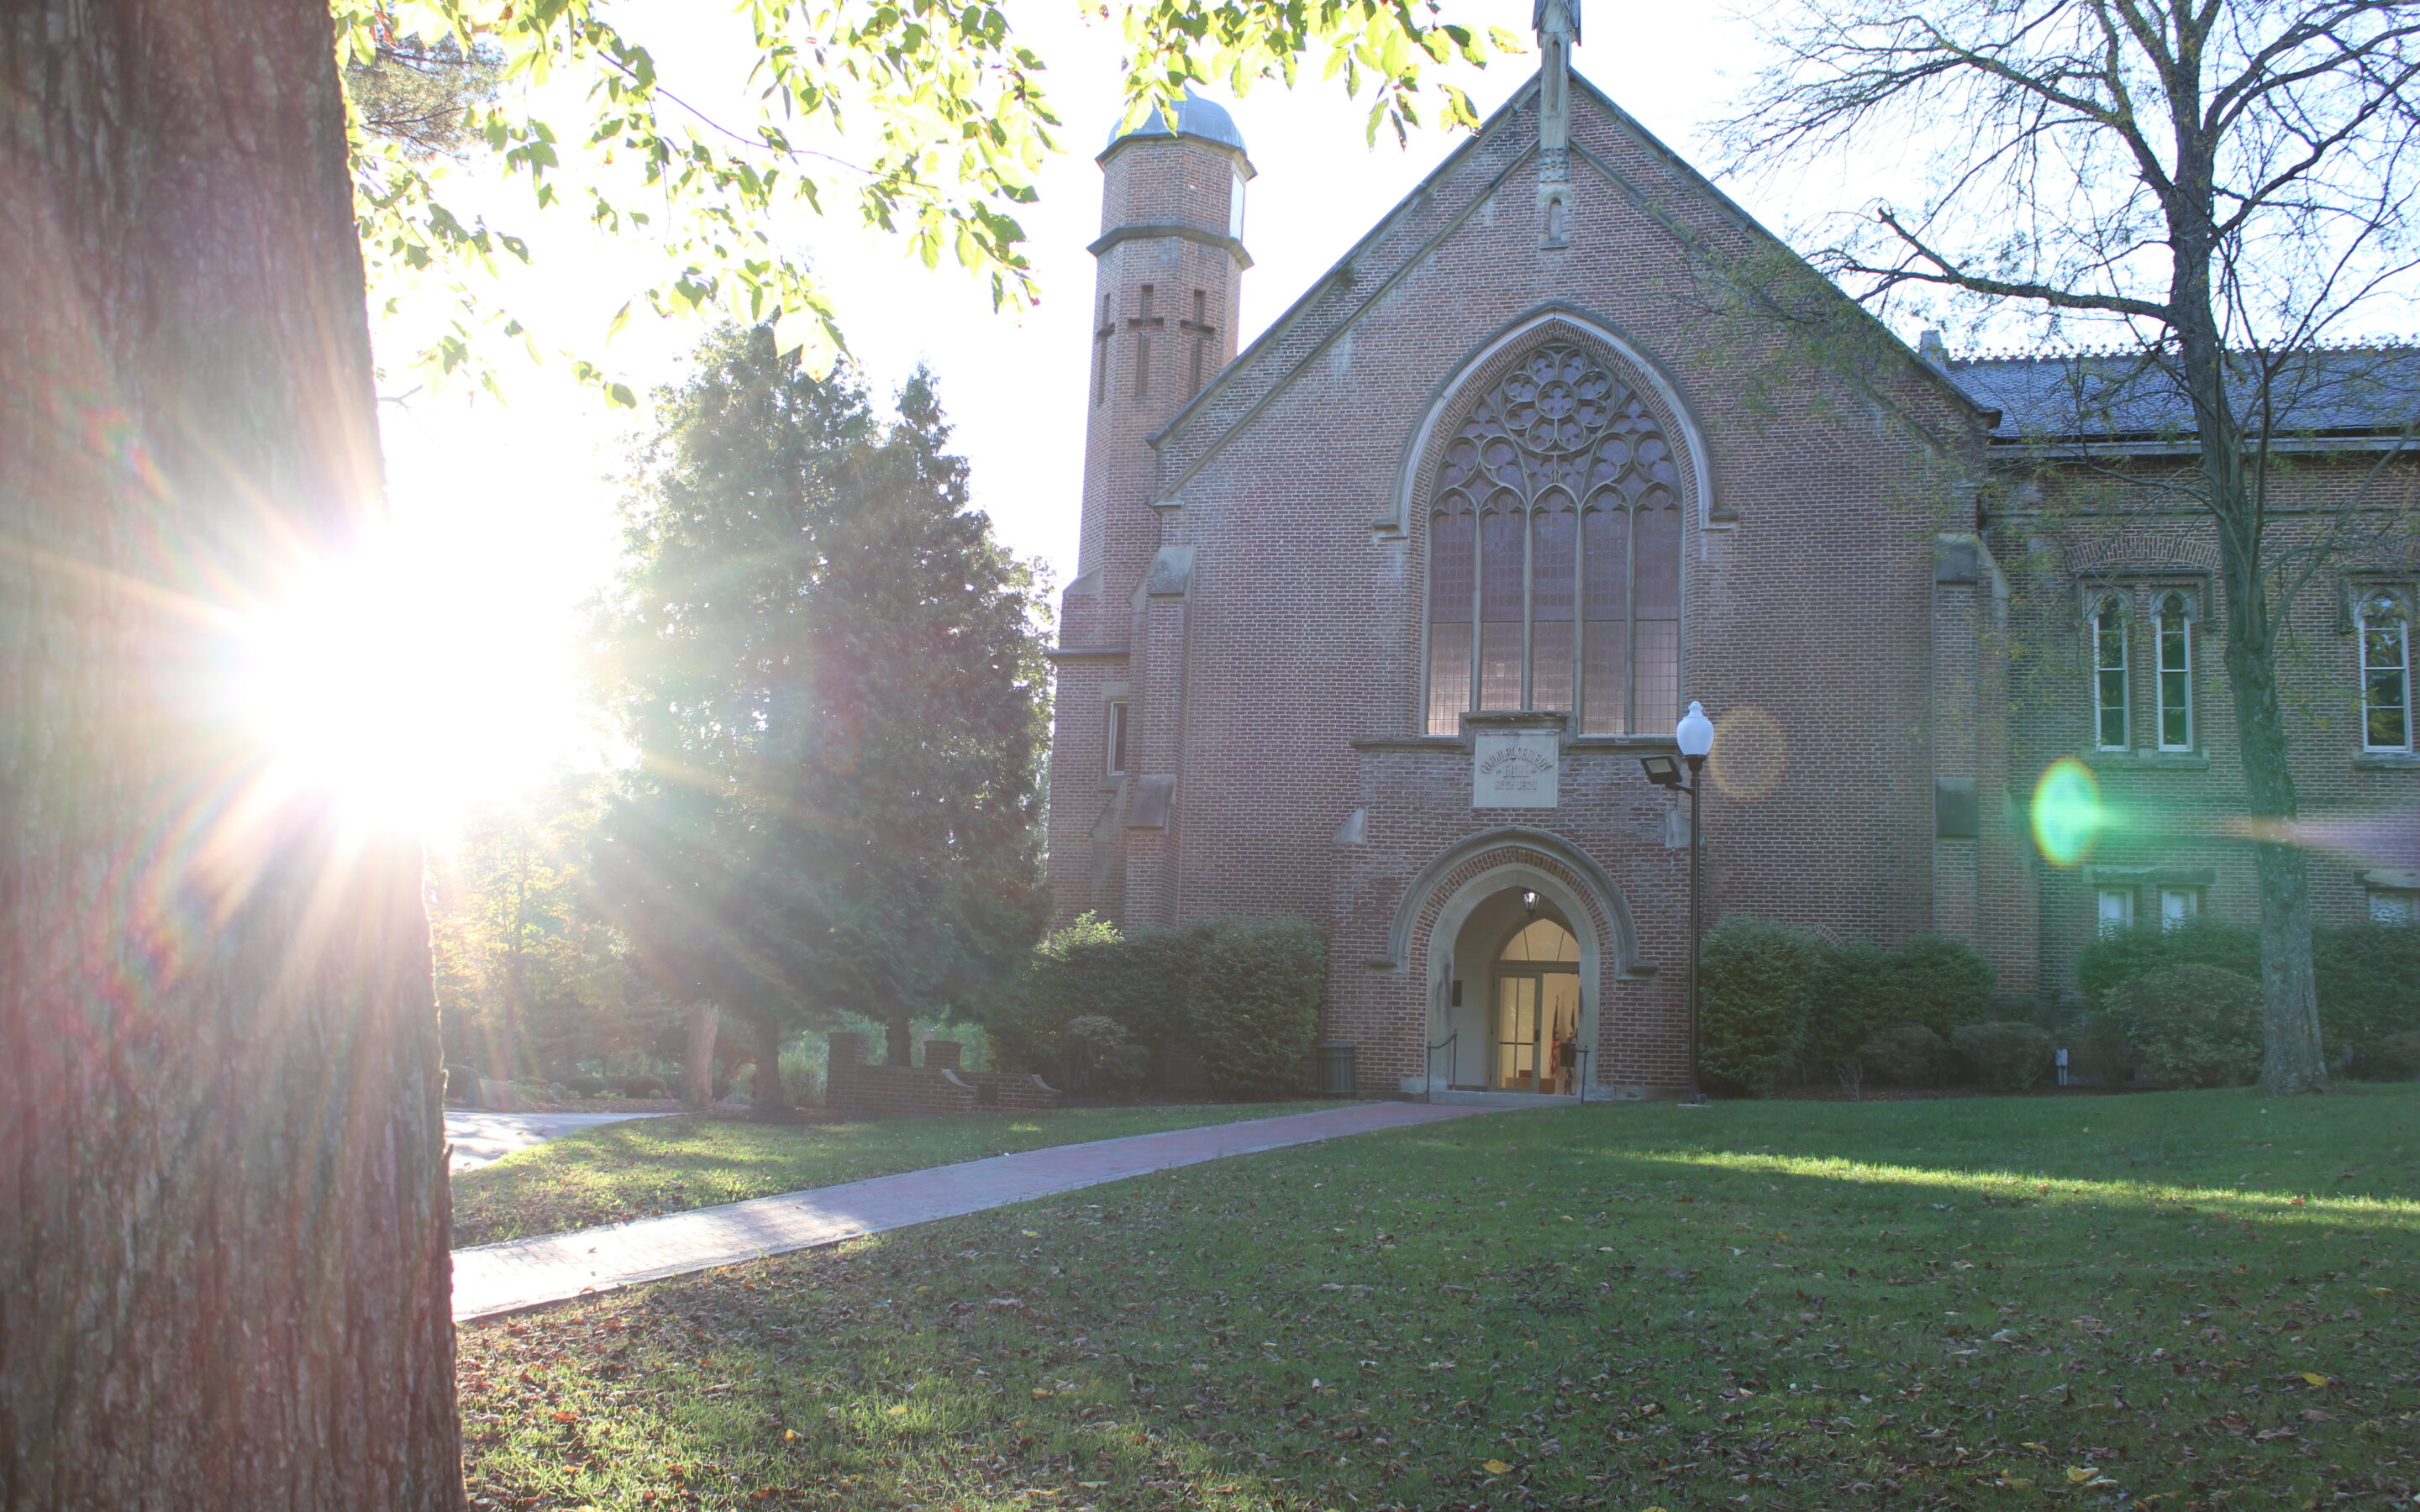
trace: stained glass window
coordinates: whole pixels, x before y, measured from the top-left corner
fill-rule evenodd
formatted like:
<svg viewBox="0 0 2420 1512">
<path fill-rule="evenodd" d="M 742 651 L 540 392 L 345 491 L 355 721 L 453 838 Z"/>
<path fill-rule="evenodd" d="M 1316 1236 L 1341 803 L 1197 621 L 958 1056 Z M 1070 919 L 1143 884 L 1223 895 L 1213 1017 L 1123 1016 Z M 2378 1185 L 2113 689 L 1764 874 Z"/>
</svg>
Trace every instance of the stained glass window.
<svg viewBox="0 0 2420 1512">
<path fill-rule="evenodd" d="M 1592 355 L 1575 346 L 1552 346 L 1532 354 L 1481 396 L 1446 451 L 1429 519 L 1429 658 L 1425 727 L 1431 734 L 1456 734 L 1465 711 L 1536 709 L 1575 712 L 1580 733 L 1600 734 L 1668 731 L 1678 712 L 1682 510 L 1678 468 L 1657 423 L 1639 399 Z"/>
</svg>

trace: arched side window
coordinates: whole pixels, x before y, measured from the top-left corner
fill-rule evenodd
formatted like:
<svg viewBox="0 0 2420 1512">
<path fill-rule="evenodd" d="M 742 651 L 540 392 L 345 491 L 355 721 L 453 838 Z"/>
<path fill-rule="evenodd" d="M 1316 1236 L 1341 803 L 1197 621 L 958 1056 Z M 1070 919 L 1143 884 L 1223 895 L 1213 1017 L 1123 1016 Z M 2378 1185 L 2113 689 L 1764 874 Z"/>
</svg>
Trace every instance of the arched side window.
<svg viewBox="0 0 2420 1512">
<path fill-rule="evenodd" d="M 1583 347 L 1556 344 L 1530 354 L 1480 398 L 1448 447 L 1436 479 L 1429 518 L 1429 658 L 1425 724 L 1429 734 L 1457 734 L 1461 714 L 1474 710 L 1575 710 L 1580 733 L 1663 733 L 1678 714 L 1682 486 L 1670 448 L 1642 400 Z"/>
<path fill-rule="evenodd" d="M 2370 750 L 2409 750 L 2412 746 L 2410 686 L 2409 616 L 2401 600 L 2394 594 L 2379 593 L 2364 601 L 2360 620 L 2363 747 Z"/>
<path fill-rule="evenodd" d="M 2182 751 L 2194 748 L 2191 618 L 2185 595 L 2171 592 L 2161 596 L 2156 607 L 2158 669 L 2158 746 L 2162 751 Z"/>
<path fill-rule="evenodd" d="M 2123 602 L 2115 594 L 2102 599 L 2095 611 L 2091 625 L 2094 667 L 2095 746 L 2102 750 L 2122 750 L 2130 748 L 2128 649 L 2127 624 Z"/>
</svg>

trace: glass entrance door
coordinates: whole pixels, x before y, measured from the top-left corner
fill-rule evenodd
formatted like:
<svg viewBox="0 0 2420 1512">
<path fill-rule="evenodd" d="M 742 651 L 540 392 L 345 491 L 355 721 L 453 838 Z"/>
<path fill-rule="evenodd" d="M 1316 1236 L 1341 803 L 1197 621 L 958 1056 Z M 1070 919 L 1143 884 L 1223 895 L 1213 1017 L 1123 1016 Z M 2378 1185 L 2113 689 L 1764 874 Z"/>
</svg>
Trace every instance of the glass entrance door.
<svg viewBox="0 0 2420 1512">
<path fill-rule="evenodd" d="M 1502 1090 L 1534 1091 L 1538 1089 L 1541 980 L 1536 974 L 1501 974 L 1497 980 L 1495 1045 L 1496 1069 L 1495 1087 Z"/>
<path fill-rule="evenodd" d="M 1576 1087 L 1576 1067 L 1573 1064 L 1580 1014 L 1579 975 L 1571 970 L 1499 968 L 1497 982 L 1494 1041 L 1495 1089 L 1537 1092 L 1569 1092 Z"/>
</svg>

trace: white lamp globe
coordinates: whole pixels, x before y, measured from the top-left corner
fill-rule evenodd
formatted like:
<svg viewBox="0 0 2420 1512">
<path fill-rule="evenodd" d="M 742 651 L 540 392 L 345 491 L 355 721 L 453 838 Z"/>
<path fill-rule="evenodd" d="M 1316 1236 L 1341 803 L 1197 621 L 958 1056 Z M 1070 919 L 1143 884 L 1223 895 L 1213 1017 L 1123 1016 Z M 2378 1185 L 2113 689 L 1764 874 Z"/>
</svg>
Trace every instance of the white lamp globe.
<svg viewBox="0 0 2420 1512">
<path fill-rule="evenodd" d="M 1676 728 L 1676 738 L 1680 752 L 1685 757 L 1703 758 L 1710 752 L 1714 733 L 1713 722 L 1705 716 L 1700 702 L 1692 701 L 1685 715 L 1680 720 Z"/>
</svg>

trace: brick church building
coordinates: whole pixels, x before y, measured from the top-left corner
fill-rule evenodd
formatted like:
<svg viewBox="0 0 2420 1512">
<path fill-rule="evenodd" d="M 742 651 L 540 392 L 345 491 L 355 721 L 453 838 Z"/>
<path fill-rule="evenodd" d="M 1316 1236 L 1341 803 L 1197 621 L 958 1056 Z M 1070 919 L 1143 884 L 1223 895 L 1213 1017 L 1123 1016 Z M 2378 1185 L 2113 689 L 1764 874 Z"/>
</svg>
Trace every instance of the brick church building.
<svg viewBox="0 0 2420 1512">
<path fill-rule="evenodd" d="M 1717 721 L 1704 810 L 1707 920 L 1745 911 L 1890 946 L 1933 932 L 1976 943 L 2012 999 L 2071 995 L 2073 954 L 2100 925 L 2208 909 L 2249 923 L 2257 915 L 2217 629 L 2216 551 L 2206 518 L 2157 507 L 2159 475 L 2193 467 L 2174 417 L 2137 376 L 2073 357 L 1954 361 L 1931 339 L 1912 350 L 1858 315 L 1859 355 L 1808 354 L 1784 323 L 1725 297 L 1710 267 L 1807 269 L 1717 189 L 1567 67 L 1551 31 L 1540 73 L 1240 354 L 1234 333 L 1253 162 L 1229 113 L 1201 99 L 1107 147 L 1078 569 L 1062 600 L 1048 843 L 1057 910 L 1141 924 L 1278 911 L 1313 919 L 1331 939 L 1323 1037 L 1354 1043 L 1364 1091 L 1472 1088 L 1647 1097 L 1686 1086 L 1687 808 L 1640 774 L 1693 698 Z M 2311 859 L 2320 918 L 2408 913 L 2420 884 L 2406 624 L 2416 559 L 2385 536 L 2296 600 L 2288 704 L 2304 809 L 2334 839 Z M 2412 470 L 2378 455 L 2411 415 L 2408 381 L 2399 419 L 2373 424 L 2380 403 L 2346 400 L 2279 487 L 2284 514 L 2411 509 Z M 2093 773 L 2113 820 L 2090 856 L 2045 860 L 2026 823 L 2037 779 L 2061 756 Z M 2409 352 L 2366 353 L 2409 380 Z"/>
</svg>

